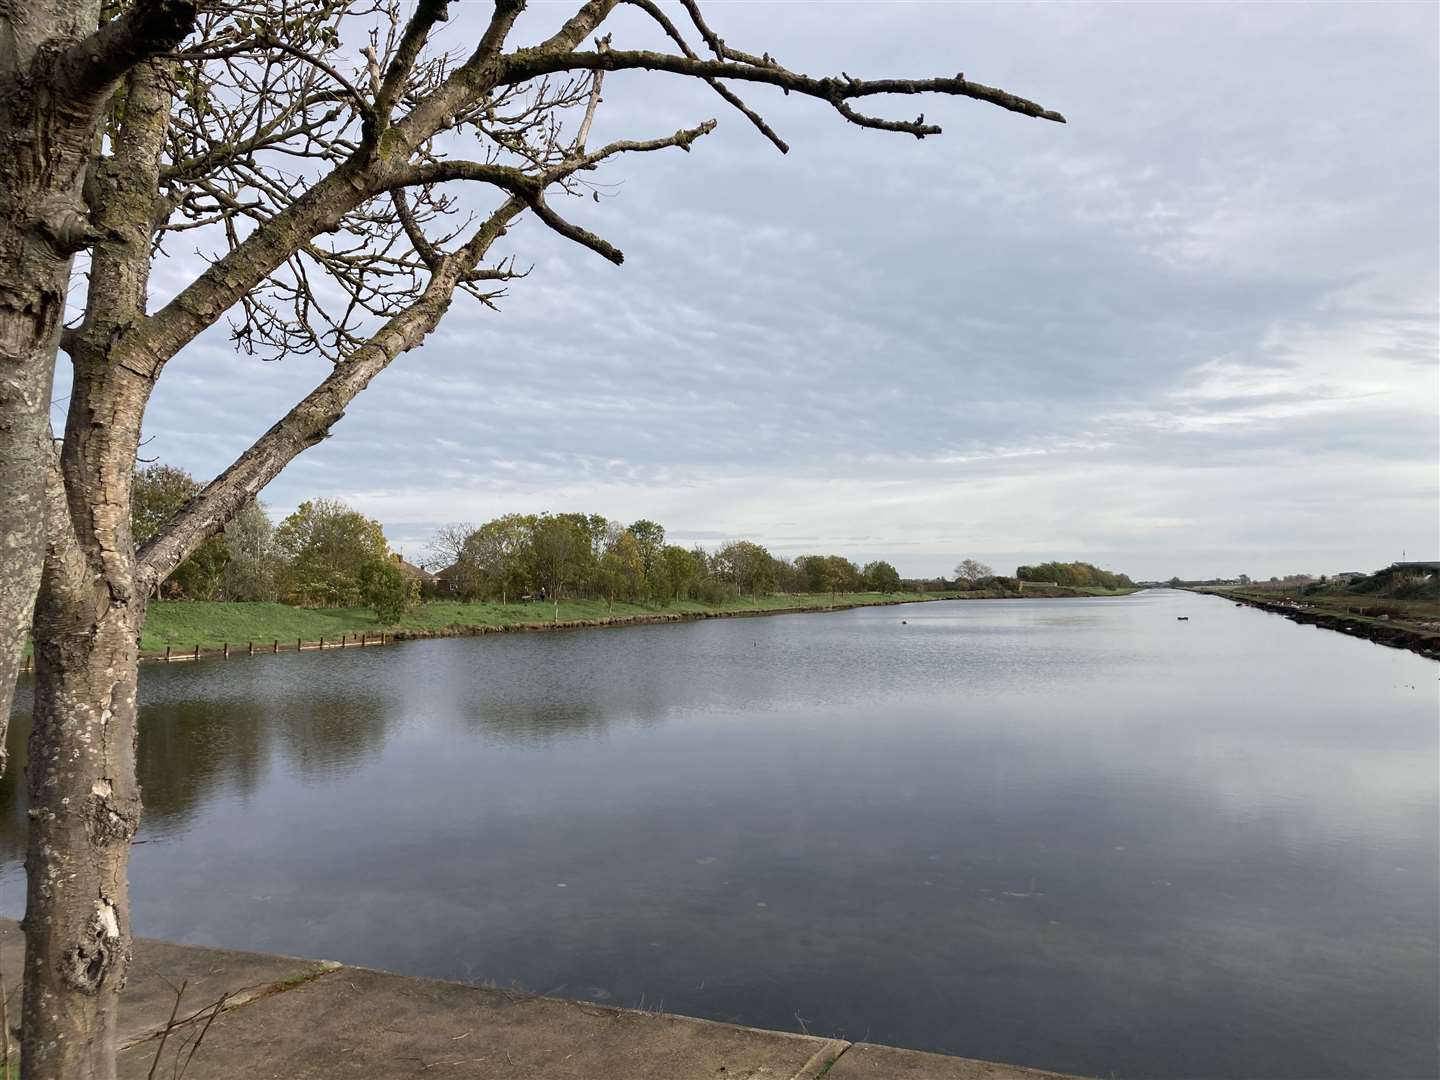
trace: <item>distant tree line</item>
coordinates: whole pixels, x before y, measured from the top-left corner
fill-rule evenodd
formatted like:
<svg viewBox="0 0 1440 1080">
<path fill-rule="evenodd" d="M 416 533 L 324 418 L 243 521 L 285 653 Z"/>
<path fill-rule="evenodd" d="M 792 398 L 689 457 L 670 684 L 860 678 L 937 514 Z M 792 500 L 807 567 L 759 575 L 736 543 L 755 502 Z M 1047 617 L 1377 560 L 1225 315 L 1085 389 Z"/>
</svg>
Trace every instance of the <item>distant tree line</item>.
<svg viewBox="0 0 1440 1080">
<path fill-rule="evenodd" d="M 1017 568 L 1016 577 L 1023 582 L 1049 583 L 1069 587 L 1097 587 L 1109 589 L 1134 588 L 1134 583 L 1128 575 L 1103 570 L 1086 562 L 1047 562 L 1031 566 L 1021 566 Z"/>
<path fill-rule="evenodd" d="M 509 514 L 480 525 L 460 524 L 444 527 L 435 537 L 427 564 L 437 575 L 434 591 L 462 599 L 506 602 L 521 597 L 569 597 L 667 604 L 679 600 L 718 602 L 737 597 L 783 593 L 898 592 L 901 586 L 899 574 L 889 562 L 875 561 L 860 566 L 841 555 L 803 555 L 790 560 L 774 555 L 760 544 L 746 540 L 729 541 L 714 551 L 668 543 L 664 526 L 645 518 L 626 525 L 599 514 L 573 513 Z"/>
<path fill-rule="evenodd" d="M 669 603 L 679 600 L 717 602 L 737 597 L 784 593 L 899 592 L 902 580 L 892 563 L 876 560 L 860 566 L 840 555 L 804 555 L 791 560 L 775 556 L 759 543 L 737 539 L 711 551 L 667 543 L 664 526 L 644 519 L 625 525 L 597 514 L 509 514 L 479 526 L 451 524 L 436 533 L 426 565 L 437 577 L 420 573 L 391 552 L 380 524 L 337 500 L 322 498 L 305 502 L 276 526 L 259 503 L 251 503 L 217 536 L 203 545 L 164 582 L 164 596 L 173 599 L 282 602 L 307 607 L 371 605 L 392 621 L 423 595 L 508 602 L 524 597 L 578 598 Z M 159 463 L 137 470 L 133 485 L 132 526 L 137 547 L 153 539 L 164 523 L 200 493 L 200 486 L 186 471 Z"/>
<path fill-rule="evenodd" d="M 665 604 L 688 600 L 717 603 L 743 596 L 952 590 L 1012 593 L 1020 580 L 1068 586 L 1133 587 L 1131 578 L 1081 562 L 1021 566 L 1014 578 L 996 576 L 990 567 L 970 557 L 956 565 L 954 579 L 902 580 L 893 564 L 879 559 L 860 565 L 839 554 L 809 554 L 786 559 L 749 540 L 730 541 L 713 550 L 668 543 L 665 527 L 647 518 L 624 524 L 597 513 L 509 514 L 479 525 L 453 524 L 440 529 L 433 539 L 423 573 L 391 552 L 380 524 L 338 500 L 321 498 L 303 503 L 276 526 L 259 503 L 251 503 L 217 536 L 205 543 L 166 580 L 163 595 L 176 599 L 279 602 L 313 607 L 370 605 L 391 622 L 423 596 L 507 603 L 522 599 L 587 599 Z M 144 546 L 201 488 L 185 471 L 158 463 L 136 471 L 133 490 L 132 525 L 137 546 Z"/>
<path fill-rule="evenodd" d="M 247 505 L 219 534 L 202 545 L 163 583 L 163 596 L 195 600 L 277 601 L 306 606 L 373 606 L 382 619 L 394 622 L 419 598 L 420 583 L 390 551 L 380 524 L 335 499 L 305 501 L 276 527 L 258 501 Z M 152 539 L 177 512 L 200 493 L 200 485 L 184 470 L 158 463 L 136 471 L 133 485 L 131 522 L 137 549 Z"/>
</svg>

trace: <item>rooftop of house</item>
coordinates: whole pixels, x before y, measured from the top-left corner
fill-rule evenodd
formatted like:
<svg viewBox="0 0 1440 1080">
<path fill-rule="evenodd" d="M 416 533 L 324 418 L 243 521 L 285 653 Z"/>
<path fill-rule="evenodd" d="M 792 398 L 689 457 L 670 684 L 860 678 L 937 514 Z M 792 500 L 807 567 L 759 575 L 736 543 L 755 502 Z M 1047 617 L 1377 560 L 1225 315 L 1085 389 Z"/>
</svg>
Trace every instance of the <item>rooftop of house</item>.
<svg viewBox="0 0 1440 1080">
<path fill-rule="evenodd" d="M 422 568 L 405 560 L 401 554 L 395 552 L 393 556 L 401 572 L 406 576 L 422 582 L 433 580 L 435 576 Z"/>
</svg>

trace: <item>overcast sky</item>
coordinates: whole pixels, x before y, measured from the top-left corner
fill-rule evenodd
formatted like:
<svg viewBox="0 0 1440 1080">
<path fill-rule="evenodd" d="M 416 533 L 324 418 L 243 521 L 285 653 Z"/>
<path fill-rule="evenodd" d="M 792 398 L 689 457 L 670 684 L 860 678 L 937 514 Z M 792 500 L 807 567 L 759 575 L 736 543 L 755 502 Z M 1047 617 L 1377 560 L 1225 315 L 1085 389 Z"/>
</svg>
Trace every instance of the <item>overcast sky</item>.
<svg viewBox="0 0 1440 1080">
<path fill-rule="evenodd" d="M 381 376 L 324 443 L 303 455 L 263 496 L 277 517 L 308 496 L 338 496 L 381 521 L 393 545 L 418 557 L 436 526 L 514 511 L 577 510 L 660 520 L 679 543 L 751 538 L 784 555 L 837 551 L 860 561 L 886 557 L 906 575 L 943 573 L 970 555 L 1009 573 L 1017 562 L 1081 557 L 1143 578 L 1373 569 L 1399 557 L 1440 558 L 1440 427 L 1437 13 L 1436 4 L 1208 4 L 709 3 L 711 22 L 727 41 L 811 74 L 968 75 L 1064 112 L 1064 127 L 963 100 L 903 100 L 874 107 L 942 124 L 944 135 L 924 140 L 853 128 L 817 102 L 746 90 L 793 148 L 783 157 L 706 89 L 665 75 L 613 74 L 592 141 L 661 135 L 714 115 L 721 126 L 693 150 L 620 160 L 604 175 L 616 197 L 565 208 L 627 253 L 621 269 L 526 222 L 512 231 L 513 250 L 536 267 L 495 313 L 461 300 L 439 332 Z M 235 355 L 223 330 L 200 340 L 170 365 L 150 408 L 146 452 L 208 480 L 324 373 L 313 358 L 267 363 Z M 447 45 L 463 46 L 489 5 L 464 2 L 445 30 Z M 554 26 L 573 4 L 532 3 L 527 33 Z M 632 17 L 616 22 L 618 46 L 654 39 Z M 158 293 L 194 269 L 183 257 L 160 271 Z"/>
</svg>

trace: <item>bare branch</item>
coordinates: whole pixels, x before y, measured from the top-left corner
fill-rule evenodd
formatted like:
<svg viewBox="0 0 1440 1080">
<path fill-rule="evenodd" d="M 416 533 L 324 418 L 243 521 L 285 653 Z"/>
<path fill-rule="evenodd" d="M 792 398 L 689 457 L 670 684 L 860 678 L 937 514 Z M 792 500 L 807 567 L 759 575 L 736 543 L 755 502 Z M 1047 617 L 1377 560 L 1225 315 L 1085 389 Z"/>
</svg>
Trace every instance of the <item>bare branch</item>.
<svg viewBox="0 0 1440 1080">
<path fill-rule="evenodd" d="M 354 105 L 358 113 L 373 124 L 376 110 L 368 98 L 331 64 L 309 51 L 277 38 L 272 35 L 268 35 L 261 39 L 264 44 L 296 58 L 314 67 L 325 74 L 344 90 Z"/>
<path fill-rule="evenodd" d="M 477 270 L 493 244 L 523 211 L 530 208 L 550 227 L 618 263 L 624 257 L 601 238 L 558 217 L 543 200 L 543 189 L 617 154 L 677 147 L 687 150 L 694 141 L 715 128 L 714 119 L 666 137 L 643 141 L 619 140 L 587 154 L 570 158 L 538 178 L 525 176 L 522 188 L 486 219 L 467 244 L 454 254 L 441 257 L 422 295 L 415 302 L 391 317 L 377 333 L 358 347 L 309 394 L 191 502 L 137 554 L 137 583 L 150 590 L 238 513 L 295 456 L 324 439 L 352 399 L 398 355 L 419 345 L 447 310 L 455 289 L 474 281 L 523 276 L 510 269 Z M 481 294 L 482 302 L 496 294 Z"/>
<path fill-rule="evenodd" d="M 697 0 L 681 0 L 696 27 L 718 59 L 725 60 L 733 60 L 741 63 L 759 66 L 768 66 L 773 63 L 768 53 L 760 58 L 731 48 L 707 25 L 701 13 Z"/>
<path fill-rule="evenodd" d="M 633 69 L 656 70 L 705 79 L 726 78 L 771 85 L 835 104 L 854 98 L 885 94 L 943 94 L 980 100 L 1023 115 L 1064 123 L 1064 116 L 1034 102 L 994 87 L 966 80 L 962 73 L 952 78 L 911 80 L 895 79 L 865 80 L 845 78 L 817 79 L 789 71 L 773 63 L 766 65 L 728 61 L 709 61 L 649 51 L 622 51 L 547 53 L 531 50 L 507 57 L 502 81 L 512 83 L 569 70 L 611 71 Z M 937 127 L 897 122 L 895 129 L 921 135 L 939 132 Z"/>
<path fill-rule="evenodd" d="M 772 130 L 767 122 L 726 86 L 714 79 L 706 78 L 705 82 L 724 100 L 740 112 L 782 153 L 788 153 L 789 145 Z M 654 19 L 682 51 L 687 58 L 698 59 L 682 35 L 665 13 L 651 0 L 626 0 L 626 2 L 642 9 Z M 692 9 L 692 15 L 703 35 L 709 35 L 709 30 L 699 18 L 698 9 Z"/>
<path fill-rule="evenodd" d="M 440 253 L 424 234 L 411 208 L 403 188 L 396 188 L 390 194 L 398 218 L 415 251 L 433 271 L 440 258 Z"/>
<path fill-rule="evenodd" d="M 714 130 L 717 121 L 711 119 L 693 128 L 678 131 L 671 136 L 645 141 L 624 140 L 613 142 L 594 152 L 570 158 L 562 165 L 536 177 L 512 168 L 469 161 L 449 160 L 398 172 L 392 180 L 398 185 L 409 186 L 459 180 L 479 181 L 493 184 L 510 192 L 520 199 L 552 230 L 596 252 L 617 265 L 623 263 L 623 253 L 592 232 L 563 219 L 546 201 L 543 194 L 545 187 L 562 181 L 581 169 L 589 169 L 609 157 L 626 152 L 646 152 L 672 147 L 688 151 L 695 140 Z"/>
<path fill-rule="evenodd" d="M 505 228 L 527 206 L 523 200 L 513 197 L 490 216 L 463 250 L 443 260 L 420 299 L 396 315 L 331 373 L 188 504 L 136 556 L 136 581 L 151 590 L 203 543 L 226 526 L 295 456 L 324 439 L 352 400 L 400 354 L 420 344 L 439 323 L 462 276 L 479 262 Z"/>
<path fill-rule="evenodd" d="M 591 92 L 584 116 L 579 127 L 572 146 L 572 152 L 583 153 L 596 112 L 601 99 L 601 92 L 604 75 L 603 71 L 593 72 Z M 609 40 L 607 36 L 604 43 L 608 47 Z"/>
<path fill-rule="evenodd" d="M 86 99 L 105 93 L 136 64 L 175 47 L 193 30 L 197 14 L 195 0 L 139 0 L 135 5 L 101 26 L 87 38 L 72 45 L 57 60 L 57 73 L 61 79 L 60 92 Z"/>
<path fill-rule="evenodd" d="M 624 253 L 591 231 L 568 221 L 555 212 L 545 200 L 542 194 L 536 193 L 527 203 L 540 220 L 557 233 L 596 252 L 617 266 L 624 262 Z"/>
<path fill-rule="evenodd" d="M 416 61 L 430 31 L 435 23 L 447 19 L 448 0 L 419 0 L 415 11 L 407 24 L 395 54 L 391 61 L 376 95 L 373 112 L 378 122 L 387 123 L 391 111 L 405 84 L 414 69 Z"/>
</svg>

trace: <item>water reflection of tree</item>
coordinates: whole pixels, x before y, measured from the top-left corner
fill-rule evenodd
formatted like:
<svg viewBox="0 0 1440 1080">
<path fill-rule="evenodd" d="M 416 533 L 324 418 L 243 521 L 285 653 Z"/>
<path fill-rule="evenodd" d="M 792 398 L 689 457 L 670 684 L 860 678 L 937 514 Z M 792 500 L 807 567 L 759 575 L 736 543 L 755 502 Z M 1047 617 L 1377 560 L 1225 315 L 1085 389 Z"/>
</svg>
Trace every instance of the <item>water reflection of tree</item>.
<svg viewBox="0 0 1440 1080">
<path fill-rule="evenodd" d="M 181 824 L 223 788 L 239 794 L 253 793 L 270 762 L 273 737 L 269 722 L 257 714 L 252 702 L 232 699 L 191 702 L 168 702 L 163 706 L 142 710 L 137 757 L 137 771 L 142 792 L 146 825 L 167 827 Z"/>
<path fill-rule="evenodd" d="M 602 702 L 571 701 L 564 702 L 520 701 L 483 701 L 461 716 L 467 732 L 510 744 L 542 745 L 563 737 L 585 736 L 600 733 L 619 717 L 605 708 Z"/>
<path fill-rule="evenodd" d="M 659 723 L 668 711 L 659 701 L 638 696 L 625 699 L 538 700 L 534 699 L 488 700 L 472 704 L 460 715 L 466 732 L 507 744 L 537 746 L 567 738 L 598 736 L 617 723 L 649 728 Z"/>
<path fill-rule="evenodd" d="M 333 778 L 358 769 L 382 747 L 394 718 L 390 701 L 374 695 L 327 693 L 323 695 L 289 701 L 280 713 L 271 713 L 270 724 L 289 765 L 307 779 Z"/>
<path fill-rule="evenodd" d="M 381 749 L 393 720 L 387 700 L 365 695 L 338 695 L 330 691 L 322 696 L 290 697 L 277 709 L 274 697 L 229 696 L 141 705 L 136 767 L 144 799 L 144 828 L 167 830 L 181 826 L 223 793 L 250 795 L 259 789 L 276 759 L 307 779 L 331 778 L 358 768 Z M 31 717 L 29 696 L 19 693 L 6 740 L 11 763 L 0 781 L 0 861 L 23 860 L 26 833 L 24 768 Z"/>
</svg>

